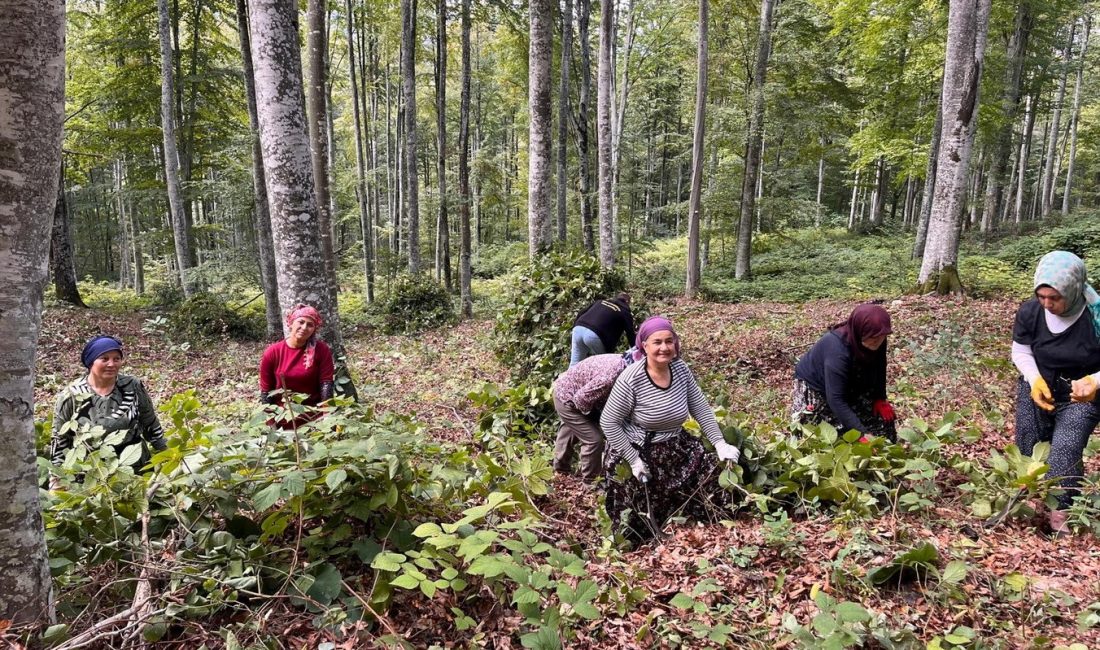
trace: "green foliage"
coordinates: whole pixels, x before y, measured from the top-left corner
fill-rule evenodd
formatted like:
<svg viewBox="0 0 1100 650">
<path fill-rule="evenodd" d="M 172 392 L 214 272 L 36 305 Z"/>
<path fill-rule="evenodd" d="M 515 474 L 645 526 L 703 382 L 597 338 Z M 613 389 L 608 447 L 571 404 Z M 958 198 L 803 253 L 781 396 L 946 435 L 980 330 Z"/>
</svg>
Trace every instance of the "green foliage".
<svg viewBox="0 0 1100 650">
<path fill-rule="evenodd" d="M 522 383 L 502 389 L 494 384 L 485 382 L 479 390 L 470 392 L 467 396 L 479 411 L 478 426 L 483 436 L 493 436 L 506 438 L 513 435 L 532 436 L 548 432 L 557 421 L 552 392 L 549 387 L 526 383 Z"/>
<path fill-rule="evenodd" d="M 529 382 L 547 385 L 564 367 L 569 355 L 570 333 L 575 316 L 599 297 L 609 297 L 624 289 L 625 281 L 620 273 L 603 269 L 594 257 L 571 252 L 567 253 L 551 253 L 537 258 L 516 274 L 508 291 L 509 303 L 498 315 L 494 329 L 496 354 L 512 371 L 514 376 L 523 377 Z"/>
<path fill-rule="evenodd" d="M 390 334 L 397 333 L 409 334 L 451 323 L 456 319 L 451 297 L 441 285 L 424 273 L 415 276 L 401 275 L 391 288 L 381 307 L 383 331 Z"/>
<path fill-rule="evenodd" d="M 937 567 L 940 557 L 937 548 L 930 542 L 925 542 L 912 549 L 900 554 L 888 563 L 874 568 L 867 573 L 867 577 L 875 586 L 897 586 L 906 581 L 911 580 L 923 581 L 928 574 L 937 572 Z"/>
<path fill-rule="evenodd" d="M 528 247 L 526 242 L 518 241 L 509 243 L 493 244 L 485 244 L 479 247 L 471 261 L 472 272 L 474 277 L 486 279 L 493 278 L 509 273 L 518 266 L 522 266 L 528 255 Z"/>
<path fill-rule="evenodd" d="M 264 320 L 253 315 L 247 318 L 231 308 L 219 298 L 209 293 L 199 293 L 185 300 L 169 313 L 168 320 L 174 336 L 203 339 L 228 338 L 242 340 L 261 340 L 265 332 Z"/>
<path fill-rule="evenodd" d="M 1100 215 L 1093 214 L 1086 216 L 1078 217 L 1053 227 L 1046 227 L 1034 235 L 1012 239 L 1001 246 L 996 255 L 1010 264 L 1016 269 L 1025 273 L 1025 279 L 1033 272 L 1040 258 L 1047 253 L 1054 250 L 1066 250 L 1074 253 L 1086 261 L 1090 278 L 1095 279 L 1100 277 Z M 1031 290 L 1029 281 L 1025 289 Z"/>
<path fill-rule="evenodd" d="M 974 516 L 988 520 L 986 524 L 992 526 L 1012 517 L 1026 517 L 1035 513 L 1027 502 L 1028 498 L 1044 498 L 1053 482 L 1044 478 L 1049 467 L 1045 462 L 1050 450 L 1050 443 L 1044 442 L 1036 444 L 1030 456 L 1024 456 L 1015 445 L 1009 445 L 1002 454 L 995 450 L 991 451 L 988 465 L 966 461 L 960 462 L 957 468 L 968 473 L 969 481 L 959 487 Z"/>
</svg>

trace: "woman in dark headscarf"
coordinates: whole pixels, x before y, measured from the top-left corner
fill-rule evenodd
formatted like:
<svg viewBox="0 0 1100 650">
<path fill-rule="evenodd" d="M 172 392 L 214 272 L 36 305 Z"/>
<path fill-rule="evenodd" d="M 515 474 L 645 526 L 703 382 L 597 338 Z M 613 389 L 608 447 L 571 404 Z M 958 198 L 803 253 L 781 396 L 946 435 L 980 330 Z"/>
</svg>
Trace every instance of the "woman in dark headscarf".
<svg viewBox="0 0 1100 650">
<path fill-rule="evenodd" d="M 287 315 L 287 334 L 284 340 L 272 344 L 264 351 L 259 368 L 259 382 L 262 401 L 267 404 L 285 404 L 284 393 L 306 394 L 304 405 L 316 406 L 332 397 L 334 392 L 334 362 L 331 350 L 327 344 L 315 335 L 323 323 L 320 313 L 310 305 L 298 304 Z M 280 419 L 279 426 L 289 428 L 302 422 L 289 419 Z"/>
<path fill-rule="evenodd" d="M 69 385 L 58 395 L 52 423 L 50 457 L 53 465 L 61 465 L 74 445 L 76 433 L 102 426 L 104 439 L 117 432 L 125 431 L 125 436 L 113 447 L 120 459 L 127 458 L 134 469 L 139 470 L 147 464 L 152 456 L 149 447 L 159 451 L 167 448 L 164 432 L 158 419 L 152 402 L 142 382 L 135 377 L 119 373 L 124 358 L 121 340 L 111 336 L 96 336 L 87 342 L 82 351 L 81 362 L 88 371 L 85 376 Z M 57 481 L 51 478 L 51 488 L 57 487 Z M 136 451 L 128 452 L 131 446 L 137 446 Z"/>
<path fill-rule="evenodd" d="M 874 304 L 863 304 L 856 307 L 845 322 L 831 328 L 799 361 L 795 370 L 795 386 L 792 404 L 792 417 L 796 422 L 807 423 L 828 422 L 842 431 L 856 430 L 863 434 L 861 440 L 865 442 L 872 436 L 882 436 L 896 442 L 895 413 L 886 396 L 886 368 L 887 336 L 892 332 L 890 317 L 886 309 Z"/>
<path fill-rule="evenodd" d="M 1036 443 L 1044 441 L 1051 443 L 1048 478 L 1057 479 L 1063 490 L 1057 495 L 1058 507 L 1050 513 L 1049 522 L 1054 533 L 1068 533 L 1068 508 L 1074 495 L 1078 494 L 1082 473 L 1082 454 L 1091 434 L 1100 421 L 1100 408 L 1095 400 L 1100 375 L 1100 297 L 1088 283 L 1085 264 L 1077 255 L 1065 251 L 1054 251 L 1041 258 L 1034 276 L 1034 297 L 1021 305 L 1015 319 L 1011 357 L 1019 372 L 1015 441 L 1022 453 L 1030 455 Z"/>
</svg>

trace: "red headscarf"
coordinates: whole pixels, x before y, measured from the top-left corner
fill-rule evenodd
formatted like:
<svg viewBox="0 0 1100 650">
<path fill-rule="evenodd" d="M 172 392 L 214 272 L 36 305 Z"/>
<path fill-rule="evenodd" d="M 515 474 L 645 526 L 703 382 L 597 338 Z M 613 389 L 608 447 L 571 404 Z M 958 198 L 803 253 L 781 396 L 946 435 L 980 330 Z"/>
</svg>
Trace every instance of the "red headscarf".
<svg viewBox="0 0 1100 650">
<path fill-rule="evenodd" d="M 298 304 L 289 311 L 286 320 L 288 328 L 299 318 L 306 318 L 312 320 L 315 325 L 318 329 L 322 326 L 323 320 L 318 312 L 314 307 L 304 304 Z M 306 345 L 306 350 L 302 360 L 305 367 L 307 368 L 311 367 L 313 362 L 315 353 L 317 336 L 315 332 Z"/>
<path fill-rule="evenodd" d="M 867 338 L 887 335 L 892 333 L 891 320 L 888 312 L 878 304 L 865 303 L 856 307 L 845 322 L 835 327 L 834 332 L 848 343 L 855 360 L 865 362 L 872 357 L 880 355 L 885 356 L 886 347 L 885 343 L 876 351 L 869 350 L 862 345 L 862 341 Z"/>
</svg>

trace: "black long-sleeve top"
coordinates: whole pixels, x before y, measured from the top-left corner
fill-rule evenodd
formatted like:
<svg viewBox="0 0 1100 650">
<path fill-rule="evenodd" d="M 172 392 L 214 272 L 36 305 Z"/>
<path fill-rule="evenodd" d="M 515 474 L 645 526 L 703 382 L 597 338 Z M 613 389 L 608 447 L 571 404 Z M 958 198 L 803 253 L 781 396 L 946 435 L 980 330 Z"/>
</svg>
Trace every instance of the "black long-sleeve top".
<svg viewBox="0 0 1100 650">
<path fill-rule="evenodd" d="M 829 331 L 798 361 L 794 375 L 812 388 L 824 394 L 829 408 L 846 429 L 854 429 L 863 432 L 867 429 L 850 405 L 857 397 L 865 395 L 874 400 L 886 398 L 886 342 L 863 363 L 854 363 L 851 349 L 847 341 L 834 331 Z"/>
<path fill-rule="evenodd" d="M 575 319 L 574 325 L 586 327 L 597 334 L 604 346 L 606 352 L 611 353 L 615 350 L 620 337 L 625 333 L 628 347 L 632 344 L 635 337 L 633 315 L 628 305 L 623 301 L 617 298 L 596 301 Z"/>
</svg>

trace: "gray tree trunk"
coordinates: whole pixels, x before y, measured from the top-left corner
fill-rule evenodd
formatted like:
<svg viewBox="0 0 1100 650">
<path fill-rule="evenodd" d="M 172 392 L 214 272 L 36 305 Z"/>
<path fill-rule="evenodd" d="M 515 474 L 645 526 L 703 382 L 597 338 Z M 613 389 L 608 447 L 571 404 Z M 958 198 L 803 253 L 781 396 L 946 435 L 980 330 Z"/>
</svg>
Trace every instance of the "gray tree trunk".
<svg viewBox="0 0 1100 650">
<path fill-rule="evenodd" d="M 991 0 L 950 0 L 948 32 L 942 103 L 943 124 L 937 166 L 937 178 L 928 229 L 928 236 L 918 280 L 921 290 L 944 294 L 962 292 L 957 266 L 960 221 L 965 204 L 971 153 L 978 115 L 980 85 L 989 19 Z"/>
<path fill-rule="evenodd" d="M 701 278 L 700 253 L 700 227 L 702 212 L 702 180 L 704 164 L 705 113 L 707 90 L 709 0 L 699 0 L 699 17 L 697 59 L 697 81 L 695 105 L 689 208 L 687 266 L 685 296 L 693 299 L 699 290 Z"/>
<path fill-rule="evenodd" d="M 619 232 L 619 189 L 620 167 L 622 155 L 621 145 L 630 86 L 629 69 L 629 62 L 635 38 L 635 5 L 633 0 L 628 0 L 626 35 L 621 61 L 618 60 L 616 48 L 617 40 L 615 22 L 611 25 L 612 50 L 611 59 L 612 65 L 611 78 L 614 83 L 611 94 L 616 97 L 611 106 L 611 172 L 612 226 L 615 233 Z M 615 83 L 615 72 L 618 72 L 618 82 Z M 619 247 L 617 239 L 614 246 Z"/>
<path fill-rule="evenodd" d="M 1015 223 L 1020 223 L 1023 219 L 1023 206 L 1026 189 L 1026 177 L 1034 126 L 1036 112 L 1033 108 L 1034 98 L 1029 95 L 1025 101 L 1025 113 L 1023 131 L 1018 154 L 1016 189 L 1013 214 Z"/>
<path fill-rule="evenodd" d="M 60 300 L 81 308 L 87 307 L 80 296 L 74 261 L 71 225 L 71 219 L 68 211 L 64 187 L 64 173 L 59 174 L 59 184 L 53 220 L 50 253 L 51 272 L 56 296 Z"/>
<path fill-rule="evenodd" d="M 756 205 L 757 175 L 760 164 L 764 127 L 763 123 L 765 106 L 764 85 L 771 47 L 772 16 L 777 0 L 761 0 L 761 6 L 757 48 L 750 97 L 749 123 L 744 164 L 745 176 L 743 181 L 735 267 L 735 279 L 747 279 L 751 274 L 751 241 Z"/>
<path fill-rule="evenodd" d="M 165 180 L 177 263 L 184 297 L 191 297 L 196 284 L 193 275 L 194 254 L 191 247 L 191 236 L 180 189 L 179 160 L 175 134 L 176 120 L 174 90 L 175 86 L 173 54 L 167 0 L 157 0 L 158 14 L 158 25 L 161 59 L 161 117 L 164 147 Z"/>
<path fill-rule="evenodd" d="M 558 242 L 565 242 L 567 238 L 568 155 L 567 150 L 569 116 L 571 112 L 569 97 L 571 56 L 572 52 L 572 0 L 565 0 L 562 12 L 562 26 L 559 86 L 559 107 L 557 155 L 557 179 L 556 222 L 557 238 Z"/>
<path fill-rule="evenodd" d="M 1081 51 L 1078 57 L 1072 114 L 1069 128 L 1070 132 L 1070 149 L 1067 168 L 1067 175 L 1062 199 L 1061 212 L 1064 216 L 1069 214 L 1072 180 L 1074 174 L 1077 149 L 1078 125 L 1081 109 L 1081 92 L 1086 55 L 1091 28 L 1091 15 L 1086 15 L 1084 19 L 1084 33 Z"/>
<path fill-rule="evenodd" d="M 589 28 L 591 12 L 591 0 L 577 0 L 578 36 L 581 60 L 580 73 L 580 84 L 577 115 L 575 124 L 579 162 L 579 187 L 581 207 L 581 219 L 582 241 L 584 249 L 589 252 L 595 252 L 595 243 L 592 208 L 592 178 L 589 130 L 590 120 L 591 68 L 590 35 Z"/>
<path fill-rule="evenodd" d="M 818 165 L 817 185 L 816 196 L 815 227 L 821 227 L 822 207 L 822 198 L 824 182 L 824 174 L 825 166 L 824 153 L 819 156 Z M 825 144 L 822 141 L 822 146 Z"/>
<path fill-rule="evenodd" d="M 613 18 L 613 0 L 600 0 L 601 12 L 597 73 L 597 139 L 598 161 L 600 256 L 601 264 L 606 268 L 614 267 L 615 255 L 613 239 L 612 190 L 612 145 L 611 100 L 611 29 Z"/>
<path fill-rule="evenodd" d="M 930 142 L 929 158 L 927 163 L 919 215 L 917 219 L 916 233 L 912 255 L 912 259 L 918 259 L 923 257 L 925 248 L 934 192 L 937 178 L 937 169 L 943 125 L 943 83 L 941 79 L 941 92 L 938 100 Z"/>
<path fill-rule="evenodd" d="M 882 225 L 884 221 L 884 209 L 886 190 L 886 181 L 885 158 L 880 156 L 876 163 L 875 182 L 872 198 L 869 220 L 872 227 L 878 227 Z"/>
<path fill-rule="evenodd" d="M 1072 60 L 1072 53 L 1076 22 L 1071 25 L 1064 51 L 1064 59 L 1060 76 L 1058 88 L 1054 103 L 1049 134 L 1049 140 L 1047 144 L 1040 197 L 1040 217 L 1044 219 L 1048 218 L 1052 209 L 1055 180 L 1058 171 L 1054 165 L 1058 143 L 1058 139 L 1061 127 L 1061 115 L 1064 102 L 1069 67 Z"/>
<path fill-rule="evenodd" d="M 552 153 L 552 135 L 551 69 L 553 24 L 551 0 L 529 0 L 530 36 L 528 69 L 529 77 L 528 208 L 528 231 L 529 254 L 532 259 L 549 248 L 551 242 L 550 223 Z"/>
<path fill-rule="evenodd" d="M 309 72 L 309 83 L 306 88 L 311 159 L 320 242 L 325 271 L 333 291 L 338 291 L 332 232 L 331 203 L 328 144 L 327 60 L 326 0 L 307 0 L 307 44 Z"/>
<path fill-rule="evenodd" d="M 356 190 L 361 225 L 366 297 L 368 303 L 374 301 L 373 239 L 374 235 L 368 207 L 368 197 L 365 179 L 365 155 L 364 151 L 362 121 L 356 61 L 354 31 L 354 14 L 351 0 L 345 0 L 345 9 L 347 14 L 346 35 L 348 46 L 349 74 L 352 92 L 355 148 L 357 165 Z"/>
<path fill-rule="evenodd" d="M 402 40 L 403 46 L 401 64 L 402 85 L 404 102 L 404 166 L 402 171 L 405 179 L 404 188 L 404 199 L 406 207 L 408 269 L 411 274 L 417 274 L 421 271 L 419 233 L 419 191 L 417 157 L 417 121 L 415 74 L 416 26 L 416 0 L 401 0 L 402 28 Z"/>
<path fill-rule="evenodd" d="M 446 165 L 447 145 L 446 112 L 447 46 L 446 23 L 446 0 L 437 0 L 436 102 L 437 124 L 437 148 L 438 206 L 435 266 L 437 281 L 442 280 L 448 293 L 452 291 L 452 280 L 450 262 L 450 250 L 448 205 L 446 189 Z"/>
<path fill-rule="evenodd" d="M 251 50 L 246 0 L 236 0 L 236 7 L 244 80 L 248 109 L 251 141 L 254 221 L 257 243 L 261 283 L 265 301 L 266 339 L 277 340 L 282 333 L 283 321 L 279 300 L 271 222 L 260 141 L 255 90 L 255 81 Z"/>
<path fill-rule="evenodd" d="M 469 118 L 471 98 L 471 55 L 470 32 L 471 27 L 470 0 L 462 0 L 461 17 L 462 62 L 460 112 L 458 152 L 458 178 L 460 201 L 460 278 L 461 312 L 463 317 L 472 318 L 471 224 L 470 219 L 469 148 Z"/>
<path fill-rule="evenodd" d="M 0 311 L 6 319 L 6 333 L 14 343 L 0 351 L 0 445 L 0 565 L 0 618 L 18 625 L 54 622 L 52 591 L 40 504 L 34 421 L 35 356 L 41 329 L 42 298 L 47 276 L 50 234 L 60 178 L 65 68 L 65 4 L 60 0 L 0 0 L 0 122 L 4 144 L 0 152 L 0 264 L 7 274 L 0 286 Z"/>
</svg>

